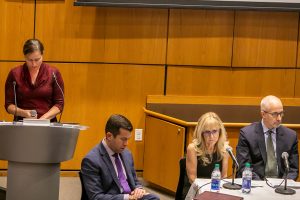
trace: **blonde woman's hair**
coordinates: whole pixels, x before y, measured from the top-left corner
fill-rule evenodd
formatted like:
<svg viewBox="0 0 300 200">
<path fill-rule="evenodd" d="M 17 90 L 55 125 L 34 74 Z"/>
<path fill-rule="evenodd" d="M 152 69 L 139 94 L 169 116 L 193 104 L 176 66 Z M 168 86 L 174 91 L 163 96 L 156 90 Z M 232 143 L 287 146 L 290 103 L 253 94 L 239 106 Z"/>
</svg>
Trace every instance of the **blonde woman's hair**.
<svg viewBox="0 0 300 200">
<path fill-rule="evenodd" d="M 202 133 L 206 130 L 207 126 L 212 124 L 213 125 L 217 128 L 219 129 L 219 138 L 214 148 L 214 152 L 218 153 L 217 154 L 217 159 L 218 161 L 222 160 L 226 151 L 226 145 L 228 144 L 227 139 L 227 134 L 223 124 L 221 120 L 217 114 L 213 112 L 209 112 L 204 114 L 199 118 L 198 123 L 195 129 L 193 137 L 193 142 L 196 153 L 200 160 L 202 160 L 203 165 L 205 166 L 211 163 L 211 161 L 207 157 L 208 152 L 205 143 L 204 137 Z"/>
</svg>

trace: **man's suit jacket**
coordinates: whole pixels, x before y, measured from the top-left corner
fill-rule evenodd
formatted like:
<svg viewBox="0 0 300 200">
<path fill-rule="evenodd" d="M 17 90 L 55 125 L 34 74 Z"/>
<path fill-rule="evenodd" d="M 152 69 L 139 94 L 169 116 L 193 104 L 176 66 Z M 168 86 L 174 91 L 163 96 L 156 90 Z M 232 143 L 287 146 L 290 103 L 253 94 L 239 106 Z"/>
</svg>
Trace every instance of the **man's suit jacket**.
<svg viewBox="0 0 300 200">
<path fill-rule="evenodd" d="M 102 142 L 92 149 L 86 156 L 82 161 L 81 165 L 81 169 L 83 181 L 84 186 L 87 194 L 90 200 L 104 200 L 108 199 L 113 200 L 124 200 L 124 195 L 121 191 L 121 186 L 113 165 L 111 160 Z M 132 190 L 139 187 L 142 187 L 138 181 L 134 167 L 133 159 L 132 155 L 129 150 L 125 149 L 120 155 L 121 158 L 126 171 L 127 179 L 128 183 Z"/>
<path fill-rule="evenodd" d="M 265 176 L 265 169 L 267 158 L 265 139 L 263 129 L 261 122 L 255 122 L 250 125 L 245 127 L 240 130 L 240 134 L 238 144 L 236 148 L 236 152 L 237 158 L 240 168 L 237 173 L 237 177 L 241 177 L 246 162 L 250 162 L 253 174 L 253 179 L 259 179 L 263 180 Z M 289 160 L 290 170 L 287 177 L 291 179 L 297 180 L 299 169 L 298 162 L 299 158 L 298 151 L 298 141 L 296 132 L 292 130 L 281 125 L 276 130 L 276 152 L 278 167 L 278 177 L 281 178 L 283 177 L 285 170 L 283 159 L 282 160 L 281 156 L 283 152 L 287 152 L 289 155 Z"/>
</svg>

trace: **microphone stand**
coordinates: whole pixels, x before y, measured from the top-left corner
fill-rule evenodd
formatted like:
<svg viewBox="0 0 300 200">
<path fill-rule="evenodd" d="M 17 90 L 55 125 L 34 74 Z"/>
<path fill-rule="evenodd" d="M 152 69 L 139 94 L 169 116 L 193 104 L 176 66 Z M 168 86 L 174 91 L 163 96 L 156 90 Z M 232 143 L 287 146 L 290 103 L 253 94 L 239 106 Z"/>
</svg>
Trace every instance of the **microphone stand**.
<svg viewBox="0 0 300 200">
<path fill-rule="evenodd" d="M 13 124 L 16 124 L 17 122 L 17 104 L 16 89 L 16 81 L 13 81 L 14 96 L 15 109 L 14 114 Z"/>
<path fill-rule="evenodd" d="M 61 87 L 58 82 L 57 78 L 54 72 L 52 72 L 53 77 L 56 83 L 56 84 L 60 90 L 61 94 L 62 94 L 63 100 L 65 100 L 64 93 Z M 61 123 L 61 119 L 63 112 L 64 107 L 63 109 L 62 107 L 62 111 L 61 111 L 59 119 L 57 123 L 55 124 L 57 125 L 61 125 L 60 121 Z"/>
<path fill-rule="evenodd" d="M 232 181 L 231 183 L 227 183 L 223 184 L 223 187 L 227 189 L 233 190 L 237 190 L 241 189 L 241 185 L 239 185 L 234 183 L 235 176 L 235 172 L 236 166 L 234 162 L 233 161 L 232 168 Z"/>
<path fill-rule="evenodd" d="M 284 186 L 281 186 L 275 189 L 275 192 L 281 194 L 288 195 L 292 195 L 296 193 L 296 191 L 290 188 L 287 188 L 287 178 L 288 170 L 286 167 L 285 172 L 286 176 L 285 177 L 285 181 Z"/>
</svg>

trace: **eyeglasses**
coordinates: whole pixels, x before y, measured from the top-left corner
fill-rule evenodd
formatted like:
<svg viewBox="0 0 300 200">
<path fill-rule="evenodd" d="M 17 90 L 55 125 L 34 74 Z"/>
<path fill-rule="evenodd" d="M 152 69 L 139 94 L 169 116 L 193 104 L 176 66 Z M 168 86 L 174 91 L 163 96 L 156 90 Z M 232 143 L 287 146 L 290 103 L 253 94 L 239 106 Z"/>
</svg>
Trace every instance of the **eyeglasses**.
<svg viewBox="0 0 300 200">
<path fill-rule="evenodd" d="M 217 129 L 215 129 L 210 131 L 208 130 L 204 131 L 201 133 L 205 136 L 209 136 L 212 135 L 213 136 L 217 135 L 218 132 L 219 134 L 219 130 Z"/>
<path fill-rule="evenodd" d="M 284 116 L 284 112 L 283 111 L 281 112 L 272 112 L 262 111 L 264 112 L 271 115 L 272 117 L 277 118 L 278 116 L 283 117 Z"/>
</svg>

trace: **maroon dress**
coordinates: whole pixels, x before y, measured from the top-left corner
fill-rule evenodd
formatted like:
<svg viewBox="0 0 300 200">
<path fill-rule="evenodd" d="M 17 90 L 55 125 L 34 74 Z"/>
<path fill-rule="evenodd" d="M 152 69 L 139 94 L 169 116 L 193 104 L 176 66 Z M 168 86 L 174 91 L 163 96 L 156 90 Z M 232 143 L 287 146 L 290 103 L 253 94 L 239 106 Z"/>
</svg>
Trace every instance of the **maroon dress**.
<svg viewBox="0 0 300 200">
<path fill-rule="evenodd" d="M 32 83 L 29 71 L 26 63 L 12 69 L 9 73 L 5 85 L 5 109 L 7 110 L 8 106 L 12 104 L 15 105 L 14 86 L 14 82 L 16 82 L 16 90 L 17 106 L 22 109 L 29 110 L 36 110 L 39 118 L 47 112 L 54 106 L 58 107 L 61 112 L 64 106 L 64 99 L 63 94 L 57 84 L 55 78 L 56 77 L 58 84 L 64 92 L 64 85 L 62 77 L 58 69 L 49 65 L 45 63 L 41 64 L 36 80 L 35 84 Z M 20 120 L 23 118 L 18 116 L 16 120 Z M 56 121 L 56 117 L 50 121 Z M 53 72 L 56 76 L 54 77 Z"/>
</svg>

